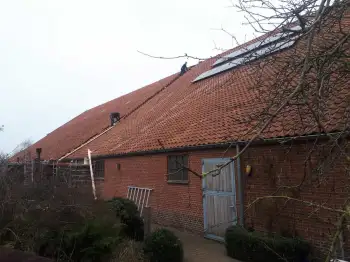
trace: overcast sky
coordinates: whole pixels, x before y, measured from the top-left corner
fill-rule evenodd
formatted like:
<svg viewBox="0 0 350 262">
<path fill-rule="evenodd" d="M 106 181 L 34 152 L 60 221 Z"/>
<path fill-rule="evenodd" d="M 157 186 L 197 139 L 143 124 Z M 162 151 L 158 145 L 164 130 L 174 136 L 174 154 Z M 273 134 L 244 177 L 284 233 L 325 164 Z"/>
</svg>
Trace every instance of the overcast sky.
<svg viewBox="0 0 350 262">
<path fill-rule="evenodd" d="M 132 1 L 102 0 L 95 1 L 81 0 L 0 0 L 0 125 L 4 125 L 4 131 L 0 133 L 0 151 L 9 152 L 25 139 L 36 141 L 85 110 L 147 85 L 179 70 L 185 59 L 171 60 L 156 60 L 139 54 L 137 50 L 160 56 L 174 56 L 186 53 L 200 57 L 207 57 L 216 54 L 213 41 L 222 48 L 228 48 L 232 46 L 231 38 L 223 32 L 211 29 L 223 27 L 236 35 L 241 42 L 252 37 L 247 27 L 242 27 L 243 16 L 230 7 L 229 0 L 136 0 Z M 196 61 L 188 61 L 191 65 Z"/>
</svg>

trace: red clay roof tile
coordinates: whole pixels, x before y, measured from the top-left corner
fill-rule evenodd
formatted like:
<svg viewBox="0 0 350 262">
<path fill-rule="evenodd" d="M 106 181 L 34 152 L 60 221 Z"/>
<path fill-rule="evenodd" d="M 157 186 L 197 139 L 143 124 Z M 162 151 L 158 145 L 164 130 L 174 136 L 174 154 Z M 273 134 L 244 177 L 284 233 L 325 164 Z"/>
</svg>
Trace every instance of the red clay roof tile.
<svg viewBox="0 0 350 262">
<path fill-rule="evenodd" d="M 57 159 L 70 152 L 95 135 L 106 129 L 109 125 L 109 113 L 117 111 L 127 116 L 107 132 L 68 156 L 68 158 L 81 158 L 87 156 L 87 149 L 91 149 L 93 155 L 123 154 L 132 152 L 220 143 L 235 140 L 243 141 L 250 138 L 249 127 L 247 123 L 249 114 L 261 106 L 258 91 L 251 89 L 256 80 L 254 72 L 248 64 L 227 72 L 193 83 L 192 82 L 196 77 L 210 68 L 215 59 L 209 59 L 191 68 L 192 69 L 169 85 L 178 75 L 171 76 L 126 95 L 91 109 L 85 112 L 54 131 L 33 145 L 32 149 L 42 146 L 44 159 Z M 269 138 L 304 134 L 317 132 L 316 125 L 309 114 L 305 113 L 302 121 L 296 111 L 306 109 L 291 106 L 284 109 L 281 113 L 262 134 L 261 138 Z M 324 122 L 325 126 L 328 130 L 336 130 L 341 123 L 340 119 L 346 108 L 345 98 L 348 94 L 348 90 L 341 88 L 335 94 L 335 100 L 330 101 Z M 266 75 L 271 77 L 271 82 L 275 77 L 277 67 L 266 67 Z"/>
<path fill-rule="evenodd" d="M 90 109 L 79 115 L 60 127 L 53 131 L 43 138 L 31 146 L 32 156 L 35 152 L 35 148 L 42 147 L 42 158 L 47 160 L 52 159 L 57 159 L 76 148 L 104 130 L 109 127 L 110 123 L 109 114 L 112 112 L 120 112 L 122 117 L 130 112 L 139 105 L 147 98 L 151 96 L 172 80 L 176 76 L 172 75 L 152 84 L 120 97 L 98 106 Z M 14 157 L 21 156 L 20 154 Z"/>
</svg>

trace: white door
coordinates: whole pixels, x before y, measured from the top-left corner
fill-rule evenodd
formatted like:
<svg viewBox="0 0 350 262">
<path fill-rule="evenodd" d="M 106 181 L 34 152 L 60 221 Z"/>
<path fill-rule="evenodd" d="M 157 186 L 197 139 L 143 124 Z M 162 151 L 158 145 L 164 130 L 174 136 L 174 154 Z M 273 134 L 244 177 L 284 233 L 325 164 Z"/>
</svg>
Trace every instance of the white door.
<svg viewBox="0 0 350 262">
<path fill-rule="evenodd" d="M 202 182 L 203 190 L 203 200 L 204 222 L 204 229 L 205 237 L 221 241 L 223 241 L 226 229 L 231 225 L 236 224 L 237 220 L 236 203 L 235 175 L 234 168 L 234 161 L 227 166 L 221 169 L 220 174 L 213 176 L 210 173 L 204 177 Z M 218 158 L 211 159 L 202 159 L 202 170 L 203 174 L 211 171 L 228 162 L 230 159 Z"/>
</svg>

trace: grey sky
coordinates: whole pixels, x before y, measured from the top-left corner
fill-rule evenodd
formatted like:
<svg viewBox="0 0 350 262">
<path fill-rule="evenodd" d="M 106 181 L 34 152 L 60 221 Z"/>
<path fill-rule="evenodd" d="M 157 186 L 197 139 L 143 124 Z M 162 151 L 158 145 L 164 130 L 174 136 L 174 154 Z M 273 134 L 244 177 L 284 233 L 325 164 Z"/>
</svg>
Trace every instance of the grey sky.
<svg viewBox="0 0 350 262">
<path fill-rule="evenodd" d="M 252 34 L 247 34 L 248 29 L 241 26 L 243 20 L 242 15 L 229 8 L 230 0 L 187 0 L 167 1 L 163 0 L 131 1 L 101 0 L 97 1 L 79 0 L 10 0 L 0 0 L 0 124 L 5 126 L 4 132 L 0 133 L 0 150 L 8 152 L 25 139 L 37 140 L 85 110 L 144 86 L 179 70 L 185 59 L 173 60 L 158 60 L 139 55 L 137 49 L 155 55 L 174 56 L 186 53 L 200 57 L 206 57 L 215 54 L 213 39 L 219 47 L 227 48 L 232 46 L 230 37 L 219 31 L 211 30 L 222 26 L 234 33 L 243 42 L 246 34 L 250 39 Z M 188 61 L 191 65 L 196 61 Z"/>
</svg>

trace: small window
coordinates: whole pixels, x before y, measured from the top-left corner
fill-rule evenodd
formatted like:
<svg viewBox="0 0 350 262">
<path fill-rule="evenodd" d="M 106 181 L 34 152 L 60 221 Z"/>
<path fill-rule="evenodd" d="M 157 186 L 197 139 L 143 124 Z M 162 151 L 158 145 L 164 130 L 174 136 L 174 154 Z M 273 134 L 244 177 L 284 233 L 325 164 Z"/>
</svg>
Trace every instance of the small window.
<svg viewBox="0 0 350 262">
<path fill-rule="evenodd" d="M 94 172 L 94 176 L 97 177 L 103 178 L 104 176 L 104 160 L 98 160 L 94 161 L 94 166 L 93 164 Z"/>
<path fill-rule="evenodd" d="M 186 155 L 171 155 L 173 156 L 168 156 L 168 182 L 181 183 L 187 183 L 188 181 L 188 169 L 185 167 L 188 167 L 188 156 Z"/>
</svg>

